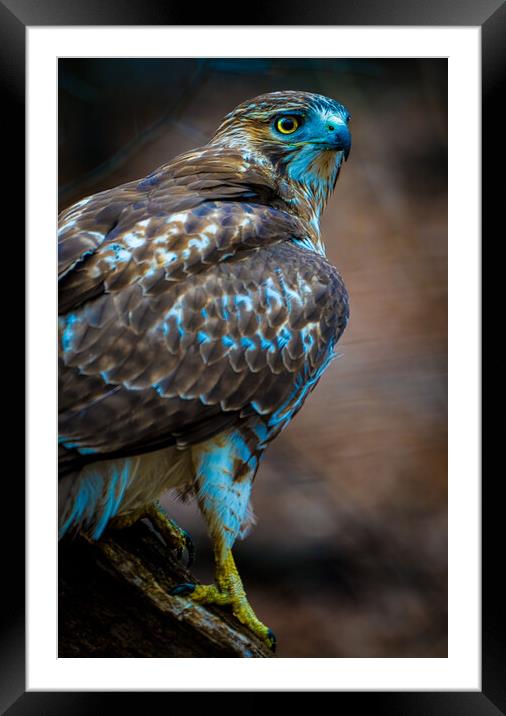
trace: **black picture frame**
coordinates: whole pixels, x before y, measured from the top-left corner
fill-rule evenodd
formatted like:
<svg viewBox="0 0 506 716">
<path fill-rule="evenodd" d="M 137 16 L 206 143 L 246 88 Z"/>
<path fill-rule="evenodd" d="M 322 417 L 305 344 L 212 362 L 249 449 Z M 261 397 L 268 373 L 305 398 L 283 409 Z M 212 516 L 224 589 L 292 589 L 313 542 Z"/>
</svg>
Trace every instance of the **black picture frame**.
<svg viewBox="0 0 506 716">
<path fill-rule="evenodd" d="M 357 0 L 352 3 L 329 4 L 324 0 L 314 0 L 310 3 L 260 3 L 253 15 L 256 22 L 240 19 L 213 5 L 200 5 L 198 11 L 199 25 L 315 25 L 480 26 L 482 31 L 482 233 L 491 239 L 495 223 L 504 233 L 504 218 L 498 219 L 504 203 L 502 173 L 503 115 L 499 110 L 505 67 L 506 6 L 502 0 L 420 2 L 416 0 Z M 19 276 L 23 275 L 21 265 L 25 175 L 25 39 L 27 26 L 116 25 L 194 25 L 195 9 L 163 0 L 10 0 L 0 0 L 0 75 L 4 124 L 3 143 L 15 149 L 13 158 L 3 163 L 3 179 L 7 179 L 8 210 L 3 209 L 4 249 L 10 244 Z M 492 456 L 483 459 L 482 503 L 483 507 L 482 562 L 482 692 L 334 692 L 334 708 L 347 710 L 365 708 L 377 713 L 410 715 L 449 714 L 484 716 L 506 713 L 506 694 L 503 599 L 498 582 L 502 558 L 500 547 L 503 536 L 503 504 L 499 497 L 502 469 L 493 467 Z M 15 716 L 23 714 L 99 714 L 120 709 L 122 700 L 127 699 L 129 708 L 146 707 L 146 699 L 163 697 L 167 708 L 174 694 L 128 693 L 25 692 L 25 656 L 24 483 L 17 463 L 17 477 L 4 475 L 4 513 L 0 522 L 5 533 L 2 540 L 3 585 L 2 628 L 0 646 L 0 712 Z M 497 390 L 497 383 L 492 376 L 503 375 L 493 363 L 501 352 L 491 350 L 482 354 L 489 361 L 487 374 L 483 371 L 482 401 L 487 402 Z M 500 284 L 489 277 L 482 290 L 482 323 L 484 338 L 497 300 L 494 292 Z M 499 444 L 498 420 L 483 421 L 482 447 L 484 456 L 488 447 Z M 18 285 L 14 294 L 17 307 L 15 324 L 19 322 L 22 294 Z M 489 242 L 489 256 L 501 240 Z M 13 271 L 13 256 L 10 252 L 8 270 Z M 18 391 L 14 402 L 24 405 Z M 14 458 L 19 463 L 23 451 L 17 451 Z"/>
</svg>

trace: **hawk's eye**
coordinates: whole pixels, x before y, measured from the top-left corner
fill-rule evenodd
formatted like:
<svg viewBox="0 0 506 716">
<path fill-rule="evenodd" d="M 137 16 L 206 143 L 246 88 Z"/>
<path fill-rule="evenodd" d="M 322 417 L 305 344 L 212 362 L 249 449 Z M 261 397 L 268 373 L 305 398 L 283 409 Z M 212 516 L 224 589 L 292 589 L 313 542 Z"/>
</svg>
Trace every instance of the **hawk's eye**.
<svg viewBox="0 0 506 716">
<path fill-rule="evenodd" d="M 300 121 L 294 116 L 285 116 L 278 119 L 276 123 L 276 129 L 283 134 L 290 134 L 294 132 L 300 125 Z"/>
</svg>

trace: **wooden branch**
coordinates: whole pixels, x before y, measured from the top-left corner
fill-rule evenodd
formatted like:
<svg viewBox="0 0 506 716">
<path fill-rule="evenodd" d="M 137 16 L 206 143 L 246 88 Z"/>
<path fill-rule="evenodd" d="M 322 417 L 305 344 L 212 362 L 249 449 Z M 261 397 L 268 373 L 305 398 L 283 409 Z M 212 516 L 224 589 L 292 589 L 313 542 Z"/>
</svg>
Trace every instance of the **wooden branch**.
<svg viewBox="0 0 506 716">
<path fill-rule="evenodd" d="M 146 523 L 140 522 L 127 529 L 108 531 L 98 543 L 81 538 L 62 540 L 59 547 L 59 657 L 250 657 L 268 658 L 274 655 L 260 640 L 223 608 L 193 604 L 190 598 L 170 596 L 169 592 L 177 584 L 184 582 L 199 583 Z"/>
</svg>

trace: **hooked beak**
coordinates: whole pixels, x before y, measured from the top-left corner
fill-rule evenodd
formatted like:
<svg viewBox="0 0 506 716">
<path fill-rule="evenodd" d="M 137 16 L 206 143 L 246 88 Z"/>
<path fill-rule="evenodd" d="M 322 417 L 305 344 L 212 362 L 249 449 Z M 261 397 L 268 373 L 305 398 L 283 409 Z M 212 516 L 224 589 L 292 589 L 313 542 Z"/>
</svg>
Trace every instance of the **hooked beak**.
<svg viewBox="0 0 506 716">
<path fill-rule="evenodd" d="M 343 151 L 345 160 L 348 158 L 351 147 L 351 134 L 347 125 L 342 122 L 342 120 L 336 120 L 330 119 L 327 124 L 327 128 L 329 144 L 333 149 Z"/>
</svg>

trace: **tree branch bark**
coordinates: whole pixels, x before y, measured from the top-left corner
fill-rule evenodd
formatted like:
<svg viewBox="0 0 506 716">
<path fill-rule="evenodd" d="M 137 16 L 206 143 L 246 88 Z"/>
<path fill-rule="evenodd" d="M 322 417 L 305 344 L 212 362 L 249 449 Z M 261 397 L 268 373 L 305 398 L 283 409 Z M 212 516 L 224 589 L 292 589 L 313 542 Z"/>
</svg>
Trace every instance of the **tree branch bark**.
<svg viewBox="0 0 506 716">
<path fill-rule="evenodd" d="M 59 547 L 59 657 L 247 657 L 268 658 L 274 655 L 260 640 L 223 608 L 193 604 L 190 598 L 169 596 L 170 589 L 181 582 L 198 582 L 147 524 L 140 522 L 127 529 L 108 531 L 98 543 L 81 538 L 61 540 Z"/>
</svg>

